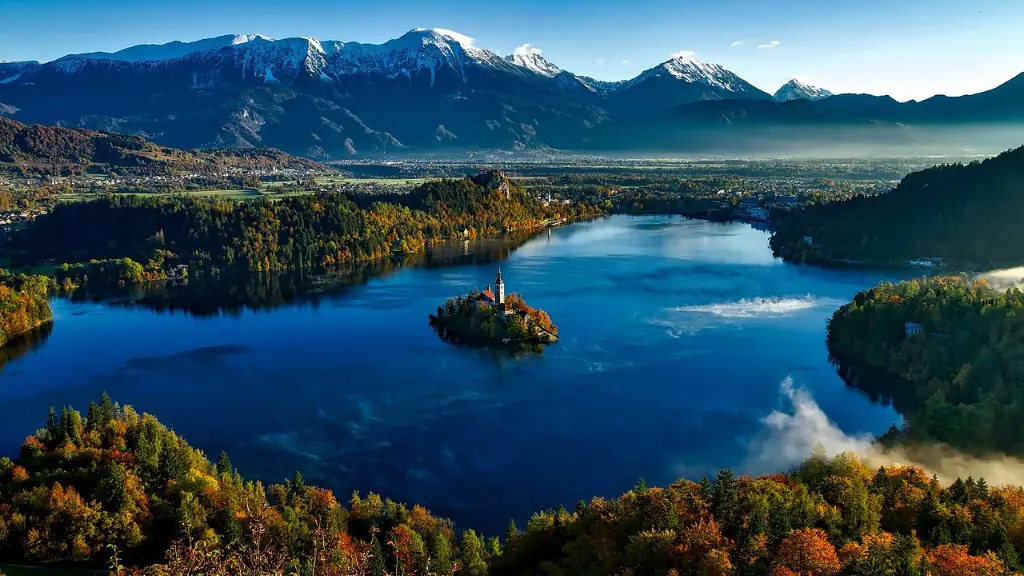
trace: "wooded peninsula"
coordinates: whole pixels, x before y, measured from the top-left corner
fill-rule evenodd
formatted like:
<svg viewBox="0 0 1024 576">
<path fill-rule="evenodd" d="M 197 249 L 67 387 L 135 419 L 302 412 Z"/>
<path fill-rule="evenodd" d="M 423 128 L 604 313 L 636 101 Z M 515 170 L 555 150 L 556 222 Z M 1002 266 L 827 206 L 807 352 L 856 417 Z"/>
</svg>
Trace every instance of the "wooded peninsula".
<svg viewBox="0 0 1024 576">
<path fill-rule="evenodd" d="M 870 387 L 869 391 L 889 397 L 905 418 L 905 427 L 892 439 L 911 442 L 942 442 L 968 453 L 982 455 L 997 452 L 1024 457 L 1024 292 L 1015 287 L 1001 292 L 980 281 L 961 276 L 918 279 L 896 284 L 885 283 L 861 293 L 835 312 L 827 327 L 828 348 L 842 368 L 856 372 L 865 367 L 877 369 L 882 374 L 863 379 Z"/>
</svg>

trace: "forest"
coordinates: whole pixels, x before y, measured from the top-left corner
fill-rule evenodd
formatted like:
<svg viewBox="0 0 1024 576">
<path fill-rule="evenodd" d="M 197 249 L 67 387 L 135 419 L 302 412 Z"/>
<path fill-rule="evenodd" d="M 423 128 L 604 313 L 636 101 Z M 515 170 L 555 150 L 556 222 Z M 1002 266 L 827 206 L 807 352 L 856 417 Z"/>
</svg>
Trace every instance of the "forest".
<svg viewBox="0 0 1024 576">
<path fill-rule="evenodd" d="M 48 295 L 51 281 L 43 276 L 14 275 L 0 268 L 0 347 L 52 321 L 53 315 L 49 305 Z"/>
<path fill-rule="evenodd" d="M 892 191 L 886 194 L 809 207 L 780 217 L 771 243 L 774 253 L 789 260 L 818 263 L 902 263 L 909 259 L 938 258 L 950 263 L 994 267 L 1004 263 L 1016 263 L 1024 259 L 1024 246 L 1019 241 L 1019 221 L 1024 214 L 1024 151 L 1024 146 L 980 162 L 943 165 L 910 174 Z"/>
<path fill-rule="evenodd" d="M 545 204 L 495 172 L 496 181 L 478 177 L 483 184 L 467 179 L 429 182 L 394 202 L 375 202 L 363 208 L 345 194 L 306 195 L 275 200 L 261 199 L 241 201 L 179 196 L 169 197 L 109 196 L 92 202 L 62 203 L 11 237 L 13 246 L 23 252 L 27 263 L 49 260 L 70 263 L 129 258 L 137 262 L 149 262 L 156 258 L 168 265 L 187 264 L 192 272 L 205 273 L 233 269 L 261 272 L 308 269 L 330 269 L 349 262 L 379 259 L 423 250 L 427 245 L 535 229 L 560 220 L 593 217 L 601 212 L 588 204 Z"/>
<path fill-rule="evenodd" d="M 827 342 L 831 354 L 843 365 L 876 367 L 891 378 L 871 378 L 873 391 L 894 399 L 894 406 L 905 416 L 905 429 L 900 432 L 900 441 L 943 442 L 963 451 L 976 454 L 999 452 L 1017 456 L 1024 456 L 1024 293 L 1017 287 L 1004 291 L 995 290 L 980 280 L 971 281 L 965 277 L 934 277 L 897 283 L 884 283 L 857 296 L 835 312 L 828 325 Z"/>
<path fill-rule="evenodd" d="M 652 488 L 641 482 L 622 495 L 534 513 L 520 528 L 513 519 L 502 536 L 484 536 L 414 505 L 410 507 L 374 494 L 354 493 L 344 505 L 331 490 L 308 485 L 298 473 L 282 484 L 268 485 L 246 480 L 224 452 L 213 462 L 152 416 L 117 404 L 105 395 L 83 414 L 73 409 L 51 410 L 39 430 L 27 437 L 15 458 L 0 458 L 0 563 L 109 569 L 111 575 L 293 575 L 316 576 L 581 574 L 586 575 L 848 575 L 993 576 L 1018 572 L 1024 544 L 1024 486 L 989 487 L 983 479 L 963 479 L 944 486 L 918 468 L 898 466 L 871 469 L 849 453 L 832 458 L 816 453 L 787 473 L 753 477 L 722 471 L 715 477 Z"/>
<path fill-rule="evenodd" d="M 55 126 L 28 125 L 0 116 L 0 170 L 42 175 L 118 172 L 122 174 L 147 175 L 163 175 L 178 171 L 201 173 L 223 172 L 230 169 L 265 170 L 284 168 L 327 171 L 326 167 L 310 160 L 297 158 L 276 150 L 226 150 L 188 151 L 161 147 L 137 136 Z"/>
</svg>

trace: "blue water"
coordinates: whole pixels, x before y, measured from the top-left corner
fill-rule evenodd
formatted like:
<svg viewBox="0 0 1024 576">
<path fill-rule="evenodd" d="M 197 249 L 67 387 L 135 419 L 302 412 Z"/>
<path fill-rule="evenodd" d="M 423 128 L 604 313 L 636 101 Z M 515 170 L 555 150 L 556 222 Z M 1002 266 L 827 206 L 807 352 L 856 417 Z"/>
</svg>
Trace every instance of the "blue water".
<svg viewBox="0 0 1024 576">
<path fill-rule="evenodd" d="M 116 400 L 154 414 L 213 457 L 225 449 L 244 475 L 279 482 L 300 468 L 307 480 L 334 488 L 344 499 L 354 488 L 424 505 L 461 523 L 495 533 L 513 516 L 522 521 L 534 510 L 625 491 L 640 479 L 659 484 L 728 467 L 762 473 L 765 463 L 783 470 L 793 462 L 785 453 L 750 454 L 768 432 L 763 419 L 774 411 L 792 411 L 779 386 L 788 378 L 809 394 L 834 425 L 847 433 L 880 433 L 900 418 L 844 384 L 828 363 L 823 338 L 826 319 L 840 303 L 884 278 L 881 272 L 823 270 L 785 264 L 771 256 L 767 234 L 743 224 L 720 224 L 669 217 L 615 217 L 551 231 L 520 246 L 501 264 L 508 291 L 522 293 L 530 304 L 547 310 L 560 329 L 562 340 L 539 355 L 517 357 L 444 345 L 427 325 L 427 315 L 447 298 L 493 282 L 496 264 L 404 269 L 317 301 L 205 318 L 102 303 L 56 300 L 54 330 L 36 350 L 7 364 L 0 375 L 0 454 L 14 454 L 25 435 L 44 424 L 47 406 L 71 404 L 83 409 L 105 389 Z"/>
</svg>

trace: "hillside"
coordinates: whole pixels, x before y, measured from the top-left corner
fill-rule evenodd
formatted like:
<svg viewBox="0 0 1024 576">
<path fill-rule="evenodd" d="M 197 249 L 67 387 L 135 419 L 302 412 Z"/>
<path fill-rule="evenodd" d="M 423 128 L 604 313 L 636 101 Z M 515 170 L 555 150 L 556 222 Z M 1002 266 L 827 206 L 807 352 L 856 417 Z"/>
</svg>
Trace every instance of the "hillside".
<svg viewBox="0 0 1024 576">
<path fill-rule="evenodd" d="M 127 257 L 141 263 L 155 262 L 153 269 L 184 262 L 196 273 L 232 268 L 257 272 L 332 268 L 350 262 L 379 259 L 422 250 L 429 245 L 472 238 L 501 236 L 507 232 L 533 230 L 561 220 L 591 217 L 601 212 L 586 204 L 545 204 L 498 172 L 490 172 L 472 179 L 429 181 L 408 194 L 385 200 L 376 197 L 327 194 L 233 202 L 207 198 L 113 196 L 90 202 L 62 203 L 13 236 L 13 246 L 24 250 L 29 263 L 47 259 L 71 263 Z"/>
<path fill-rule="evenodd" d="M 574 509 L 537 511 L 520 531 L 513 520 L 502 538 L 484 536 L 417 506 L 409 507 L 372 493 L 352 496 L 347 507 L 330 490 L 307 485 L 300 473 L 278 486 L 247 481 L 224 452 L 215 463 L 152 416 L 114 403 L 106 395 L 83 414 L 69 407 L 53 410 L 13 459 L 0 458 L 0 562 L 87 567 L 114 566 L 112 574 L 150 574 L 364 576 L 394 574 L 493 576 L 572 574 L 808 576 L 866 575 L 994 576 L 1019 572 L 1024 543 L 1024 486 L 989 487 L 983 479 L 958 480 L 945 487 L 918 468 L 899 466 L 872 468 L 850 454 L 829 459 L 817 454 L 786 474 L 739 478 L 726 470 L 699 482 L 682 479 L 664 488 L 639 484 L 621 496 L 580 501 Z"/>
<path fill-rule="evenodd" d="M 1019 223 L 1024 214 L 1024 148 L 1019 148 L 984 161 L 938 166 L 906 176 L 895 189 L 887 194 L 810 207 L 781 217 L 771 243 L 774 253 L 790 260 L 825 263 L 849 262 L 901 264 L 910 259 L 940 258 L 950 263 L 983 267 L 1020 264 L 1024 259 L 1024 243 L 1020 242 Z"/>
<path fill-rule="evenodd" d="M 937 277 L 907 281 L 896 284 L 885 283 L 861 293 L 834 313 L 829 323 L 827 337 L 830 354 L 854 375 L 867 369 L 876 371 L 852 382 L 871 392 L 893 400 L 894 406 L 905 416 L 905 429 L 898 434 L 901 440 L 919 444 L 944 443 L 964 452 L 982 455 L 995 453 L 1024 456 L 1024 371 L 1024 349 L 1019 345 L 1024 328 L 1024 293 L 1015 288 L 1001 293 L 982 282 L 959 277 L 945 278 Z M 919 328 L 919 333 L 908 333 L 908 323 Z"/>
<path fill-rule="evenodd" d="M 108 173 L 113 171 L 132 174 L 159 175 L 177 172 L 211 174 L 233 171 L 252 171 L 259 172 L 284 169 L 302 170 L 327 169 L 311 161 L 297 158 L 276 150 L 233 149 L 185 151 L 162 147 L 137 136 L 81 129 L 72 129 L 55 126 L 28 125 L 0 116 L 0 171 L 11 170 L 49 174 L 70 173 Z"/>
</svg>

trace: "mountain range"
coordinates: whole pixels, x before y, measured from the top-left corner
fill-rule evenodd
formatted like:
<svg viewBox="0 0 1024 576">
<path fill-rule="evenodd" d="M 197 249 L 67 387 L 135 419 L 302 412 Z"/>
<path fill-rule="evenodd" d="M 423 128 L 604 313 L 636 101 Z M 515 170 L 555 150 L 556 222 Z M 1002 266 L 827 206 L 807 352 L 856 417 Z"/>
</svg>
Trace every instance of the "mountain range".
<svg viewBox="0 0 1024 576">
<path fill-rule="evenodd" d="M 560 150 L 602 152 L 755 152 L 834 143 L 897 148 L 930 144 L 958 149 L 973 144 L 961 129 L 944 131 L 954 137 L 938 144 L 933 128 L 982 124 L 1013 124 L 1024 121 L 1024 74 L 989 92 L 957 98 L 939 96 L 920 102 L 901 103 L 885 96 L 837 95 L 793 80 L 772 96 L 726 69 L 683 52 L 627 81 L 607 82 L 573 74 L 544 59 L 540 51 L 527 45 L 504 57 L 475 45 L 472 39 L 447 29 L 416 29 L 380 45 L 299 38 L 276 40 L 256 34 L 217 37 L 194 42 L 136 46 L 112 53 L 72 54 L 51 62 L 0 62 L 0 114 L 22 121 L 136 134 L 165 146 L 185 148 L 272 147 L 319 159 L 468 150 Z M 1024 138 L 1014 127 L 1009 139 Z"/>
</svg>

